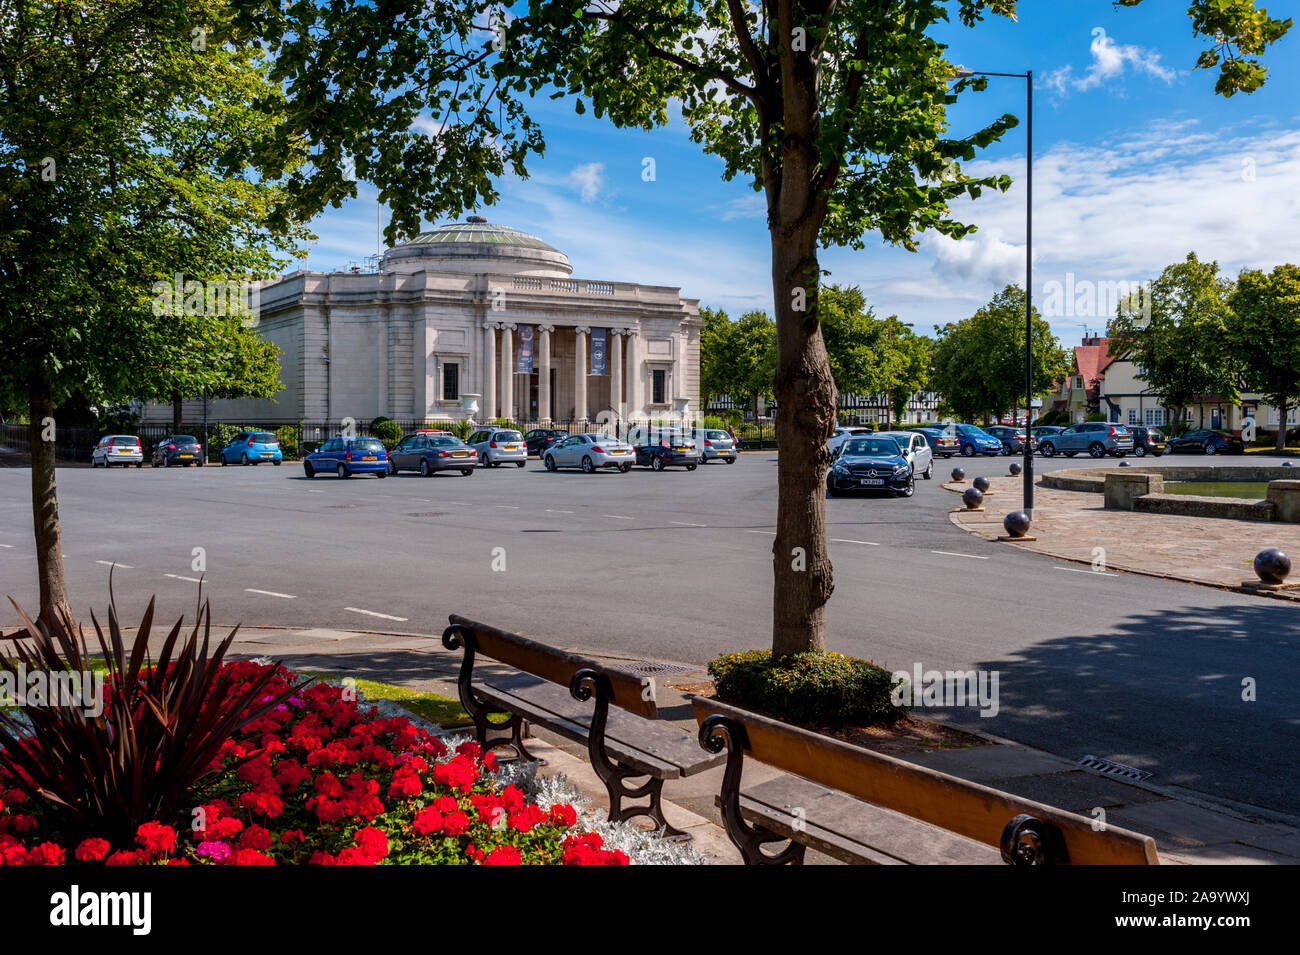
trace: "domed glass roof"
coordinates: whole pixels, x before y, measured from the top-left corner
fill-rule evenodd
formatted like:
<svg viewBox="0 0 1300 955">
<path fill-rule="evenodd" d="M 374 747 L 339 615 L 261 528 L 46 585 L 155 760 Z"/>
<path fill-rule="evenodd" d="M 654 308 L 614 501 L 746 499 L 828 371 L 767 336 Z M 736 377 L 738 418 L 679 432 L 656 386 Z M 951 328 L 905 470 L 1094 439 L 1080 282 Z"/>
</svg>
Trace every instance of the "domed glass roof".
<svg viewBox="0 0 1300 955">
<path fill-rule="evenodd" d="M 558 251 L 536 236 L 502 225 L 490 223 L 482 217 L 471 216 L 464 222 L 451 223 L 420 234 L 403 245 L 436 245 L 454 243 L 478 243 L 554 252 Z"/>
</svg>

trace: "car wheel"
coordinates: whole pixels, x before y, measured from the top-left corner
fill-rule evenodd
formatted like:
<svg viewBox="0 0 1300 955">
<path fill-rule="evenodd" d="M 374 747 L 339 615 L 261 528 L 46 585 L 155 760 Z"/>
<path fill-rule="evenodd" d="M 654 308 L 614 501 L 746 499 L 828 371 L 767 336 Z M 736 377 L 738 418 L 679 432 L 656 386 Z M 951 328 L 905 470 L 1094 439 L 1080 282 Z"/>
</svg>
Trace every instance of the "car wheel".
<svg viewBox="0 0 1300 955">
<path fill-rule="evenodd" d="M 661 457 L 656 456 L 651 459 L 651 468 L 655 471 L 664 471 L 664 464 Z"/>
<path fill-rule="evenodd" d="M 388 465 L 387 472 L 391 475 L 395 476 L 398 472 L 395 464 L 390 458 Z"/>
<path fill-rule="evenodd" d="M 196 466 L 200 467 L 204 467 L 205 461 L 201 458 L 195 462 Z"/>
<path fill-rule="evenodd" d="M 828 495 L 832 497 L 839 497 L 841 492 L 833 481 L 828 480 L 826 486 Z"/>
<path fill-rule="evenodd" d="M 221 458 L 221 465 L 224 467 L 228 466 L 229 463 L 223 451 Z"/>
<path fill-rule="evenodd" d="M 1159 457 L 1163 456 L 1164 452 L 1160 451 L 1156 451 L 1152 453 L 1154 457 Z"/>
<path fill-rule="evenodd" d="M 422 477 L 431 477 L 431 472 L 428 460 L 426 459 L 421 459 L 419 472 Z"/>
<path fill-rule="evenodd" d="M 966 457 L 970 457 L 974 456 L 975 452 L 974 446 L 970 444 L 962 445 L 961 452 L 962 456 Z"/>
<path fill-rule="evenodd" d="M 1145 456 L 1145 450 L 1144 446 L 1139 445 L 1134 448 L 1134 455 L 1140 458 Z"/>
<path fill-rule="evenodd" d="M 1104 457 L 1106 453 L 1104 445 L 1099 442 L 1094 442 L 1089 445 L 1088 450 L 1091 457 L 1098 459 Z"/>
<path fill-rule="evenodd" d="M 584 456 L 581 463 L 581 468 L 584 473 L 590 474 L 595 472 L 594 464 L 589 456 Z"/>
<path fill-rule="evenodd" d="M 928 465 L 926 469 L 922 473 L 922 477 L 926 480 L 931 480 L 933 476 L 933 460 Z"/>
<path fill-rule="evenodd" d="M 524 468 L 527 462 L 523 461 L 519 461 L 521 462 L 516 462 L 516 466 L 519 468 Z"/>
<path fill-rule="evenodd" d="M 241 453 L 241 466 L 247 466 L 251 463 L 247 454 L 247 453 Z"/>
<path fill-rule="evenodd" d="M 281 466 L 283 460 L 277 459 L 273 461 L 274 466 Z"/>
<path fill-rule="evenodd" d="M 630 472 L 631 468 L 631 465 L 622 465 L 618 468 L 620 472 L 625 474 Z"/>
<path fill-rule="evenodd" d="M 307 461 L 303 464 L 305 476 L 309 479 L 314 478 L 316 472 L 311 462 Z"/>
<path fill-rule="evenodd" d="M 1205 454 L 1209 455 L 1213 455 L 1217 453 L 1216 446 L 1213 444 L 1207 444 L 1205 447 Z"/>
<path fill-rule="evenodd" d="M 557 470 L 557 466 L 552 455 L 546 455 L 543 460 L 544 465 L 546 470 L 553 472 Z"/>
<path fill-rule="evenodd" d="M 734 464 L 737 459 L 736 457 L 730 457 L 726 459 L 727 465 Z"/>
<path fill-rule="evenodd" d="M 686 471 L 693 471 L 697 469 L 698 465 L 696 464 L 686 465 Z"/>
<path fill-rule="evenodd" d="M 1053 457 L 1055 453 L 1055 449 L 1053 444 L 1049 442 L 1044 442 L 1039 444 L 1039 451 L 1042 456 L 1049 458 Z"/>
<path fill-rule="evenodd" d="M 339 463 L 336 469 L 337 476 L 341 479 L 345 479 L 351 476 L 345 464 Z"/>
<path fill-rule="evenodd" d="M 898 496 L 909 498 L 913 496 L 915 489 L 915 482 L 912 478 L 905 487 L 898 492 Z"/>
<path fill-rule="evenodd" d="M 462 476 L 468 477 L 473 475 L 474 469 L 469 468 L 465 468 L 460 471 Z"/>
<path fill-rule="evenodd" d="M 480 466 L 489 467 L 490 463 L 485 453 L 480 453 L 479 458 L 479 462 Z"/>
<path fill-rule="evenodd" d="M 378 479 L 385 479 L 388 475 L 388 471 L 386 469 L 381 471 L 375 472 Z"/>
<path fill-rule="evenodd" d="M 138 468 L 142 468 L 143 464 L 143 460 L 139 461 L 141 462 L 136 462 L 135 466 Z"/>
</svg>

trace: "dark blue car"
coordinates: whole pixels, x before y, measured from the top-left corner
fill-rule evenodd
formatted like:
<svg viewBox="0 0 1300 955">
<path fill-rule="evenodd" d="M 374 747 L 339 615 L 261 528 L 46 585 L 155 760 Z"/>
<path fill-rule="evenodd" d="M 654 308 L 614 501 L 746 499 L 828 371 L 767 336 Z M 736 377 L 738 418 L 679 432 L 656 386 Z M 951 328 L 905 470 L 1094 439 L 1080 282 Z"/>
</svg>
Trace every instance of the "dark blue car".
<svg viewBox="0 0 1300 955">
<path fill-rule="evenodd" d="M 356 474 L 371 473 L 382 479 L 388 474 L 388 456 L 381 440 L 371 437 L 337 437 L 326 440 L 318 450 L 306 456 L 303 462 L 305 475 L 310 479 L 318 473 L 333 473 L 342 478 L 348 478 Z"/>
<path fill-rule="evenodd" d="M 911 497 L 915 489 L 913 469 L 894 439 L 886 437 L 862 437 L 849 440 L 842 445 L 827 476 L 827 491 L 833 498 L 849 491 L 888 491 L 898 496 Z"/>
</svg>

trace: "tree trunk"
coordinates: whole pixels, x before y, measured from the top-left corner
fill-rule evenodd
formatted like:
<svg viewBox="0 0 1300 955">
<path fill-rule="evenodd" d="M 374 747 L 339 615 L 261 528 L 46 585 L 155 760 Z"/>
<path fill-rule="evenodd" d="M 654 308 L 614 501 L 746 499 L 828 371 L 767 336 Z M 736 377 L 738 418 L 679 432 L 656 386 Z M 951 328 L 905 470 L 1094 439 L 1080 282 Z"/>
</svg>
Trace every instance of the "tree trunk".
<svg viewBox="0 0 1300 955">
<path fill-rule="evenodd" d="M 825 444 L 835 430 L 837 394 L 816 313 L 817 285 L 820 279 L 816 250 L 817 227 L 805 219 L 789 231 L 773 228 L 773 282 L 777 323 L 776 430 L 778 449 L 778 498 L 777 531 L 774 547 L 773 653 L 778 656 L 825 647 L 825 605 L 833 590 L 832 567 L 828 557 L 825 522 L 825 477 L 831 458 Z M 796 295 L 801 288 L 807 309 L 796 308 Z M 792 186 L 787 174 L 784 190 Z"/>
<path fill-rule="evenodd" d="M 172 400 L 173 428 L 173 433 L 178 434 L 181 432 L 183 425 L 183 399 L 178 395 L 173 395 Z"/>
<path fill-rule="evenodd" d="M 1288 408 L 1288 402 L 1282 402 L 1279 408 L 1279 423 L 1275 445 L 1275 449 L 1279 454 L 1285 451 L 1286 443 Z"/>
<path fill-rule="evenodd" d="M 62 553 L 62 539 L 59 521 L 55 474 L 55 440 L 52 398 L 48 382 L 36 377 L 31 383 L 29 403 L 33 524 L 36 548 L 40 601 L 40 616 L 49 623 L 54 620 L 57 613 L 69 613 Z"/>
</svg>

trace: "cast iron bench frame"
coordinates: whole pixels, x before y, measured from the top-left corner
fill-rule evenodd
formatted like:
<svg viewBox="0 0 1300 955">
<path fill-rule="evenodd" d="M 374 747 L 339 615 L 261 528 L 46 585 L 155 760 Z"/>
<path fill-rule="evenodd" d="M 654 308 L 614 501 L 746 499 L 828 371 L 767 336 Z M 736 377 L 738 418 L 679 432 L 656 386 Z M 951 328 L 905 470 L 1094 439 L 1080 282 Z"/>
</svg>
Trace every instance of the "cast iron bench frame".
<svg viewBox="0 0 1300 955">
<path fill-rule="evenodd" d="M 729 837 L 749 865 L 802 864 L 807 845 L 854 864 L 904 864 L 919 861 L 979 861 L 984 846 L 998 848 L 1002 861 L 1014 865 L 1160 864 L 1153 838 L 1110 825 L 1097 826 L 1094 820 L 879 753 L 716 700 L 692 696 L 700 745 L 709 752 L 728 754 L 719 804 Z M 805 793 L 833 804 L 843 822 L 821 824 L 796 812 L 781 811 L 741 792 L 745 755 L 802 779 L 784 779 L 785 790 Z M 856 821 L 873 821 L 892 835 L 885 847 L 857 842 L 845 832 Z M 914 833 L 917 841 L 953 848 L 949 859 L 917 858 L 926 854 L 908 843 Z M 775 852 L 764 852 L 763 846 L 786 842 Z"/>
<path fill-rule="evenodd" d="M 536 760 L 524 745 L 525 720 L 587 745 L 590 763 L 609 793 L 609 819 L 618 822 L 645 814 L 671 839 L 691 839 L 690 835 L 670 825 L 662 813 L 662 790 L 665 780 L 691 775 L 724 763 L 725 755 L 700 750 L 692 734 L 658 720 L 653 680 L 604 666 L 595 661 L 453 613 L 441 641 L 448 650 L 465 649 L 457 683 L 461 704 L 474 721 L 476 740 L 485 750 L 508 745 L 521 759 Z M 515 669 L 515 675 L 475 679 L 474 666 L 479 654 Z M 506 720 L 492 721 L 489 714 L 504 711 L 510 714 Z M 594 699 L 594 707 L 575 709 L 573 701 L 584 704 Z M 647 805 L 627 805 L 626 800 L 647 799 Z"/>
</svg>

